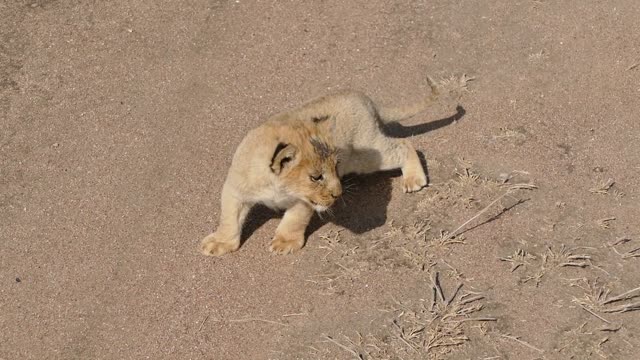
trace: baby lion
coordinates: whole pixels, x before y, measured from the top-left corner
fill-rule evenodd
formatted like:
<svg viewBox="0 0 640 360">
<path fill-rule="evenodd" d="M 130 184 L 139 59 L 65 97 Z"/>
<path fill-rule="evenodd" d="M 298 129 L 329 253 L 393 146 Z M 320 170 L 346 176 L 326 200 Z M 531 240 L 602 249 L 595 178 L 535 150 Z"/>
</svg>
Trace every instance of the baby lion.
<svg viewBox="0 0 640 360">
<path fill-rule="evenodd" d="M 404 192 L 415 192 L 427 185 L 427 179 L 416 151 L 409 141 L 387 137 L 382 131 L 381 125 L 386 122 L 406 119 L 425 109 L 437 97 L 437 91 L 432 81 L 428 79 L 433 93 L 418 104 L 401 108 L 387 108 L 377 105 L 367 96 L 359 92 L 345 91 L 315 99 L 297 109 L 276 115 L 257 128 L 250 131 L 240 144 L 235 153 L 221 195 L 221 214 L 217 230 L 202 240 L 201 250 L 204 254 L 219 256 L 239 249 L 242 225 L 251 206 L 260 203 L 272 208 L 286 210 L 270 246 L 271 251 L 280 254 L 294 252 L 303 246 L 305 230 L 314 212 L 322 212 L 328 209 L 342 193 L 340 177 L 349 173 L 363 174 L 400 168 L 402 172 Z"/>
</svg>

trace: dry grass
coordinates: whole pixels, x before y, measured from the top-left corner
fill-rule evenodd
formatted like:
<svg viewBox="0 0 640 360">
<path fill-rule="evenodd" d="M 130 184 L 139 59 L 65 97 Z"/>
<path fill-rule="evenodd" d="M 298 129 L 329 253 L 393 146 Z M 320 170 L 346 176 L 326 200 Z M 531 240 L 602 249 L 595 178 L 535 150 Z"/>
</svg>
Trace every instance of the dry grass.
<svg viewBox="0 0 640 360">
<path fill-rule="evenodd" d="M 392 308 L 384 311 L 394 314 L 390 322 L 388 330 L 388 336 L 381 336 L 377 337 L 371 334 L 363 336 L 358 332 L 356 338 L 352 339 L 345 336 L 339 341 L 330 336 L 324 336 L 324 341 L 332 344 L 339 348 L 345 353 L 356 359 L 396 358 L 429 359 L 437 358 L 452 351 L 459 346 L 472 340 L 466 333 L 470 323 L 475 322 L 496 322 L 497 318 L 489 316 L 476 316 L 483 308 L 484 296 L 477 292 L 463 291 L 463 284 L 459 284 L 449 293 L 445 292 L 440 281 L 439 272 L 432 275 L 431 302 L 419 301 L 415 303 L 393 300 Z"/>
<path fill-rule="evenodd" d="M 461 76 L 452 75 L 447 78 L 440 79 L 437 83 L 437 87 L 442 94 L 446 94 L 453 97 L 458 99 L 461 98 L 464 93 L 468 91 L 468 83 L 476 79 L 465 74 L 459 75 Z"/>
<path fill-rule="evenodd" d="M 529 264 L 528 260 L 536 260 L 537 258 L 536 256 L 529 253 L 519 248 L 514 254 L 506 257 L 498 258 L 502 261 L 508 262 L 512 263 L 510 271 L 513 272 L 522 266 L 530 265 Z"/>
<path fill-rule="evenodd" d="M 617 248 L 619 246 L 628 243 L 632 241 L 629 237 L 622 237 L 613 242 L 608 244 L 613 250 L 617 254 L 623 259 L 630 259 L 640 257 L 640 247 L 634 247 L 624 252 L 620 252 Z"/>
<path fill-rule="evenodd" d="M 583 358 L 591 358 L 594 354 L 604 359 L 608 358 L 602 345 L 609 341 L 609 337 L 600 337 L 598 333 L 594 333 L 594 331 L 586 329 L 587 322 L 584 322 L 579 326 L 570 330 L 565 332 L 563 338 L 563 345 L 555 349 L 555 352 L 565 354 L 564 356 L 574 359 Z M 605 330 L 599 329 L 601 331 Z"/>
<path fill-rule="evenodd" d="M 544 49 L 541 50 L 528 56 L 529 61 L 534 62 L 536 62 L 544 60 L 548 58 L 548 55 Z"/>
<path fill-rule="evenodd" d="M 584 249 L 583 247 L 569 248 L 562 244 L 558 250 L 554 250 L 552 247 L 548 247 L 544 253 L 537 255 L 519 248 L 514 254 L 499 258 L 499 260 L 511 263 L 511 267 L 510 271 L 513 272 L 521 267 L 525 267 L 530 265 L 537 266 L 537 270 L 532 273 L 528 273 L 521 279 L 522 283 L 534 282 L 537 288 L 540 285 L 542 278 L 551 272 L 564 267 L 584 268 L 593 266 L 591 262 L 592 258 L 589 254 L 578 253 L 578 250 Z"/>
<path fill-rule="evenodd" d="M 593 280 L 581 279 L 582 281 L 571 285 L 579 287 L 584 291 L 585 295 L 581 298 L 574 298 L 574 302 L 578 303 L 581 306 L 587 311 L 607 323 L 612 323 L 596 313 L 622 313 L 640 310 L 640 302 L 636 301 L 630 301 L 640 297 L 640 287 L 629 290 L 615 296 L 611 296 L 611 291 L 607 286 L 600 283 L 598 279 Z"/>
<path fill-rule="evenodd" d="M 598 194 L 605 195 L 609 194 L 609 191 L 615 183 L 615 181 L 611 178 L 610 178 L 605 181 L 600 183 L 595 187 L 588 190 L 592 193 Z"/>
<path fill-rule="evenodd" d="M 498 135 L 492 135 L 493 140 L 498 140 L 505 139 L 519 141 L 524 141 L 527 137 L 526 133 L 522 130 L 518 129 L 514 129 L 507 127 L 500 127 Z"/>
<path fill-rule="evenodd" d="M 603 218 L 596 221 L 597 225 L 603 229 L 609 229 L 610 227 L 610 223 L 615 220 L 616 220 L 616 217 L 605 217 L 607 218 Z"/>
</svg>

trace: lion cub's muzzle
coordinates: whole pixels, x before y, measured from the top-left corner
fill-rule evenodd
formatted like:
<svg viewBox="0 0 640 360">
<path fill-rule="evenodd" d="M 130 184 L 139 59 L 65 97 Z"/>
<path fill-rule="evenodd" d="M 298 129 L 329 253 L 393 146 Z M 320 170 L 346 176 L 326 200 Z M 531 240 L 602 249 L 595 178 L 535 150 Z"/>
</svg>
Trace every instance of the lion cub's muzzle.
<svg viewBox="0 0 640 360">
<path fill-rule="evenodd" d="M 315 199 L 309 199 L 314 208 L 317 212 L 321 212 L 325 211 L 332 206 L 335 202 L 342 194 L 342 188 L 339 182 L 330 189 L 326 189 L 328 190 L 320 197 Z"/>
</svg>

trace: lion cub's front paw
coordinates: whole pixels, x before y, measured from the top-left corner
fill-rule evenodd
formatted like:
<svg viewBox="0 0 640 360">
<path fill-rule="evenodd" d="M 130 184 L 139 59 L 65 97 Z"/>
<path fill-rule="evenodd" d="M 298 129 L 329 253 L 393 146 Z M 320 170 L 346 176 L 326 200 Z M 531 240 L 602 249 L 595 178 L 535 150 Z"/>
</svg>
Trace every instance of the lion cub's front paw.
<svg viewBox="0 0 640 360">
<path fill-rule="evenodd" d="M 282 255 L 293 253 L 303 247 L 304 241 L 304 237 L 296 238 L 290 238 L 280 235 L 276 235 L 272 241 L 270 248 L 270 250 L 274 253 Z"/>
<path fill-rule="evenodd" d="M 404 176 L 403 181 L 403 192 L 408 193 L 415 192 L 420 190 L 427 185 L 426 175 L 422 174 L 413 174 Z"/>
<path fill-rule="evenodd" d="M 212 256 L 220 256 L 230 252 L 236 251 L 239 247 L 239 241 L 224 241 L 220 239 L 219 235 L 212 233 L 203 239 L 201 243 L 200 248 L 201 252 L 205 255 Z"/>
</svg>

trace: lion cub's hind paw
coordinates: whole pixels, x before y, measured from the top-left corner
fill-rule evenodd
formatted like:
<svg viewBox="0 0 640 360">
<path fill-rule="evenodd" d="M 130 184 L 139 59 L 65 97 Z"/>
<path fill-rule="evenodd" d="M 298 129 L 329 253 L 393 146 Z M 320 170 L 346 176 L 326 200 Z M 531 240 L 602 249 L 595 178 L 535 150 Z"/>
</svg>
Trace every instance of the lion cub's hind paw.
<svg viewBox="0 0 640 360">
<path fill-rule="evenodd" d="M 272 241 L 270 248 L 270 251 L 276 254 L 283 255 L 296 252 L 297 250 L 301 249 L 304 244 L 304 239 L 289 239 L 282 236 L 276 235 Z"/>
<path fill-rule="evenodd" d="M 239 242 L 228 242 L 220 241 L 217 237 L 215 233 L 213 233 L 204 238 L 201 243 L 200 248 L 202 254 L 209 256 L 219 256 L 235 251 L 239 248 Z"/>
</svg>

